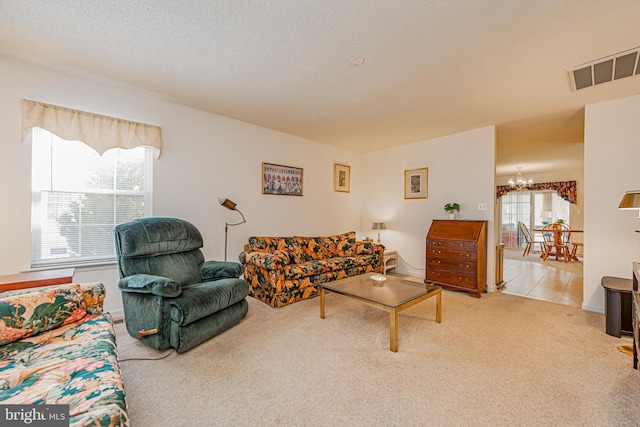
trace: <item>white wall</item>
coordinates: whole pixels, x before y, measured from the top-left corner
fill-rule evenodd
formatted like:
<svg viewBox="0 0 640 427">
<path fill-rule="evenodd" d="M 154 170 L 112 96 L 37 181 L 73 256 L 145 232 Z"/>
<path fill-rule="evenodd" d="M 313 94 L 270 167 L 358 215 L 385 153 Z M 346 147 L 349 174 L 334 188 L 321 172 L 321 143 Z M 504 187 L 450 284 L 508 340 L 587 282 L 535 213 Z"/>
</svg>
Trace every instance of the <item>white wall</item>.
<svg viewBox="0 0 640 427">
<path fill-rule="evenodd" d="M 222 259 L 224 255 L 224 222 L 237 222 L 239 215 L 217 204 L 217 197 L 228 197 L 237 203 L 247 220 L 246 224 L 229 229 L 229 259 L 236 260 L 250 235 L 330 235 L 352 230 L 360 233 L 363 178 L 361 171 L 361 156 L 351 152 L 190 108 L 110 84 L 92 82 L 81 78 L 56 72 L 0 56 L 0 160 L 0 185 L 3 203 L 0 218 L 3 228 L 3 237 L 0 241 L 0 274 L 9 274 L 30 269 L 30 200 L 31 143 L 21 141 L 20 99 L 25 98 L 161 126 L 163 133 L 163 151 L 154 166 L 154 189 L 153 212 L 155 216 L 177 216 L 193 222 L 202 232 L 205 244 L 204 252 L 207 259 Z M 262 161 L 304 168 L 304 197 L 261 195 L 261 165 Z M 107 287 L 106 309 L 119 316 L 122 309 L 117 285 L 117 269 L 113 266 L 76 269 L 75 281 L 102 281 Z M 337 193 L 333 191 L 333 162 L 352 165 L 351 193 Z"/>
<path fill-rule="evenodd" d="M 154 215 L 181 217 L 193 222 L 204 235 L 206 259 L 222 259 L 224 250 L 224 222 L 236 222 L 240 216 L 217 205 L 217 197 L 229 197 L 247 217 L 247 223 L 229 230 L 229 259 L 235 259 L 250 235 L 329 235 L 354 230 L 360 235 L 376 236 L 370 228 L 373 219 L 386 221 L 390 229 L 383 232 L 383 243 L 400 252 L 399 272 L 424 277 L 425 236 L 433 218 L 445 218 L 444 203 L 456 201 L 461 205 L 460 218 L 489 220 L 488 247 L 488 285 L 492 291 L 495 281 L 495 240 L 492 233 L 495 201 L 495 127 L 488 127 L 363 155 L 190 108 L 112 84 L 87 80 L 0 56 L 0 90 L 3 96 L 0 100 L 0 187 L 5 201 L 0 218 L 5 225 L 4 238 L 1 242 L 0 274 L 9 274 L 30 269 L 30 144 L 20 140 L 20 99 L 25 98 L 161 126 L 163 133 L 163 151 L 154 166 Z M 261 195 L 261 165 L 262 161 L 304 167 L 304 197 Z M 74 279 L 79 282 L 102 281 L 107 287 L 106 309 L 116 315 L 122 313 L 116 267 L 112 266 L 77 269 Z M 404 169 L 429 167 L 428 200 L 404 200 Z M 351 165 L 351 193 L 333 192 L 333 162 Z M 478 211 L 478 203 L 487 203 L 488 211 Z"/>
<path fill-rule="evenodd" d="M 425 265 L 426 235 L 433 219 L 448 218 L 443 208 L 447 202 L 458 202 L 461 207 L 458 219 L 488 220 L 488 266 L 487 283 L 490 291 L 495 290 L 495 240 L 493 231 L 495 202 L 495 127 L 491 126 L 461 133 L 370 153 L 364 156 L 367 185 L 365 189 L 362 220 L 362 229 L 370 228 L 373 221 L 384 221 L 388 229 L 383 231 L 381 236 L 382 242 L 388 248 L 397 250 L 399 255 L 399 272 L 418 277 L 425 277 Z M 404 170 L 428 167 L 428 199 L 404 199 Z M 487 203 L 487 211 L 478 211 L 478 203 Z M 377 238 L 377 232 L 369 230 L 369 236 Z"/>
<path fill-rule="evenodd" d="M 607 102 L 587 106 L 585 110 L 585 190 L 584 225 L 585 229 L 584 244 L 584 288 L 583 309 L 604 312 L 604 293 L 600 283 L 601 276 L 632 277 L 632 261 L 639 261 L 640 249 L 640 234 L 633 231 L 640 228 L 640 219 L 633 218 L 638 215 L 633 211 L 620 211 L 617 207 L 625 191 L 640 189 L 640 175 L 638 171 L 640 158 L 640 94 Z"/>
</svg>

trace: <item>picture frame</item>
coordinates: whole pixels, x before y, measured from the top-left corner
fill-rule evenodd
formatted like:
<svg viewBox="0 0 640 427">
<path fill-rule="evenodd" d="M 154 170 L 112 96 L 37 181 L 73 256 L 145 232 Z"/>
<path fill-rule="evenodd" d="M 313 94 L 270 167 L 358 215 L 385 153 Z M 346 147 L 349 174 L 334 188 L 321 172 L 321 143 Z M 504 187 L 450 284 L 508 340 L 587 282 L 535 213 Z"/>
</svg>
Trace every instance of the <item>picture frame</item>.
<svg viewBox="0 0 640 427">
<path fill-rule="evenodd" d="M 343 192 L 350 193 L 350 166 L 341 164 L 334 163 L 334 192 Z"/>
<path fill-rule="evenodd" d="M 404 170 L 404 199 L 428 199 L 428 167 L 423 168 Z"/>
<path fill-rule="evenodd" d="M 303 196 L 303 168 L 263 162 L 262 165 L 262 194 L 275 195 L 298 196 Z"/>
</svg>

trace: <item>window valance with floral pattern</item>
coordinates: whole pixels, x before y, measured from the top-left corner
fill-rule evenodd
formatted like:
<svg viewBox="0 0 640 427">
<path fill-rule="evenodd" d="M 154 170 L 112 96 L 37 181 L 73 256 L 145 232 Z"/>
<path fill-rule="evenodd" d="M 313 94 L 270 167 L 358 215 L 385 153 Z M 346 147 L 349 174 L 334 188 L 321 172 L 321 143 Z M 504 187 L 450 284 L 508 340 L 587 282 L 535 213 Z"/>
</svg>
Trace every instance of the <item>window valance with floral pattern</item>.
<svg viewBox="0 0 640 427">
<path fill-rule="evenodd" d="M 553 190 L 563 199 L 575 204 L 577 203 L 577 188 L 576 181 L 559 181 L 557 182 L 537 183 L 528 188 L 527 191 L 534 191 Z M 512 191 L 516 191 L 508 185 L 496 186 L 496 197 L 500 198 L 504 195 Z"/>
</svg>

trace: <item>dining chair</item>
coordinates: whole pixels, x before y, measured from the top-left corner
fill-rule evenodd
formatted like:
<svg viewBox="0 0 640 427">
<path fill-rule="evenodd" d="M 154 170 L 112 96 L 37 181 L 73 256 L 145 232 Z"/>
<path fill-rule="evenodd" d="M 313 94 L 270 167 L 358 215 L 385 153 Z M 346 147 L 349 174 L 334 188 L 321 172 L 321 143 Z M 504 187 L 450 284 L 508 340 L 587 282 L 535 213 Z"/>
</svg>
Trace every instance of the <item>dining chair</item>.
<svg viewBox="0 0 640 427">
<path fill-rule="evenodd" d="M 572 246 L 571 252 L 570 255 L 570 259 L 573 260 L 579 261 L 577 254 L 577 251 L 578 247 L 583 247 L 583 242 L 579 242 L 575 241 L 577 242 L 571 242 Z"/>
<path fill-rule="evenodd" d="M 543 227 L 544 250 L 542 256 L 544 261 L 550 256 L 555 256 L 557 261 L 562 256 L 567 263 L 571 258 L 569 247 L 570 231 L 569 227 L 564 224 L 559 224 L 555 223 L 553 224 L 549 224 Z"/>
<path fill-rule="evenodd" d="M 540 246 L 541 252 L 544 252 L 544 240 L 537 240 L 531 233 L 528 227 L 523 223 L 519 221 L 519 226 L 522 233 L 525 239 L 526 244 L 525 248 L 523 252 L 523 257 L 529 254 L 531 250 L 534 245 L 539 244 Z"/>
</svg>

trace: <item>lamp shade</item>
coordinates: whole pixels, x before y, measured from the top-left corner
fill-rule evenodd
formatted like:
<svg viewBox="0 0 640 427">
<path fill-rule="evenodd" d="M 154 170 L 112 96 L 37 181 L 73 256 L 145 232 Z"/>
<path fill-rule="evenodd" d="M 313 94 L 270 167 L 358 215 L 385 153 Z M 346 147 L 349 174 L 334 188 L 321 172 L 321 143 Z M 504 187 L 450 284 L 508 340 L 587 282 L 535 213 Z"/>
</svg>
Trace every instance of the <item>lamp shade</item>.
<svg viewBox="0 0 640 427">
<path fill-rule="evenodd" d="M 636 190 L 634 191 L 627 191 L 623 197 L 619 205 L 618 209 L 640 209 L 640 190 Z"/>
<path fill-rule="evenodd" d="M 383 222 L 373 222 L 371 230 L 382 230 L 386 229 L 386 224 Z"/>
<path fill-rule="evenodd" d="M 236 210 L 236 203 L 226 198 L 218 198 L 218 203 L 223 206 L 231 210 Z"/>
</svg>

